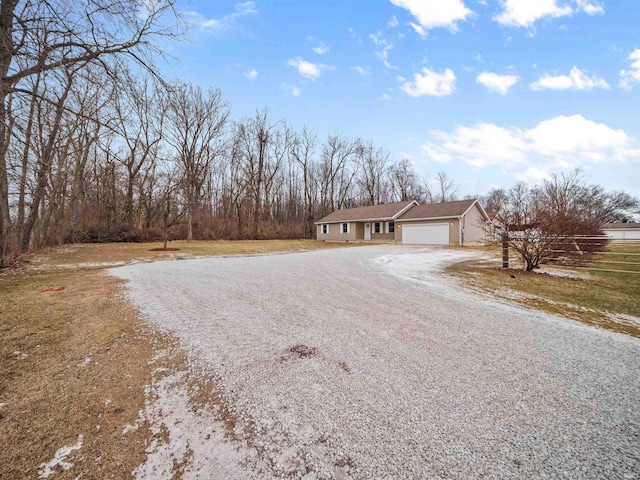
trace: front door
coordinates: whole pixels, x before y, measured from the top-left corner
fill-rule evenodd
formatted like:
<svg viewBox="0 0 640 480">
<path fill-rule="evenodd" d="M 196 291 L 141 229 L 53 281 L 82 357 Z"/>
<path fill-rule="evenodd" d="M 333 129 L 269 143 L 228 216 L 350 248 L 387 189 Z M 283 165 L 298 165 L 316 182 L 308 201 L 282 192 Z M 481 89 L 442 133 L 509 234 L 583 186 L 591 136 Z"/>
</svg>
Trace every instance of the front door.
<svg viewBox="0 0 640 480">
<path fill-rule="evenodd" d="M 365 223 L 364 230 L 364 239 L 367 240 L 371 240 L 371 224 L 369 223 Z"/>
</svg>

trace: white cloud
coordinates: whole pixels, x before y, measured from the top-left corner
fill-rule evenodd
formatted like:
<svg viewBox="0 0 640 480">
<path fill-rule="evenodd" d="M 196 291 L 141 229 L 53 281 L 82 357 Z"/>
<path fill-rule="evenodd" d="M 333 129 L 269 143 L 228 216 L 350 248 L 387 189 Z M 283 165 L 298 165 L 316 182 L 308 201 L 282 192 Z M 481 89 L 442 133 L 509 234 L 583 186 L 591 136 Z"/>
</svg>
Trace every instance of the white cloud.
<svg viewBox="0 0 640 480">
<path fill-rule="evenodd" d="M 599 0 L 570 0 L 566 1 L 552 0 L 501 0 L 502 11 L 498 15 L 494 16 L 494 20 L 503 25 L 529 28 L 538 20 L 545 18 L 549 18 L 570 16 L 576 13 L 583 12 L 592 15 L 604 13 L 604 8 Z"/>
<path fill-rule="evenodd" d="M 590 15 L 600 14 L 604 14 L 604 6 L 600 1 L 596 0 L 577 0 L 576 3 L 579 11 L 581 10 Z"/>
<path fill-rule="evenodd" d="M 530 88 L 535 91 L 548 90 L 590 90 L 596 87 L 599 88 L 608 89 L 609 85 L 604 79 L 596 77 L 590 77 L 578 68 L 574 66 L 568 75 L 563 75 L 553 76 L 545 73 L 539 80 L 531 84 Z"/>
<path fill-rule="evenodd" d="M 287 84 L 283 84 L 282 87 L 285 91 L 289 92 L 291 95 L 295 97 L 300 96 L 302 92 L 300 88 L 296 86 Z"/>
<path fill-rule="evenodd" d="M 384 38 L 382 32 L 377 32 L 374 34 L 370 34 L 369 37 L 377 45 L 387 45 L 390 43 L 385 39 Z"/>
<path fill-rule="evenodd" d="M 462 0 L 390 0 L 394 5 L 407 10 L 415 17 L 421 27 L 426 30 L 438 27 L 443 27 L 448 28 L 453 31 L 457 31 L 457 21 L 464 21 L 469 17 L 473 15 L 472 11 L 466 7 Z"/>
<path fill-rule="evenodd" d="M 361 75 L 363 76 L 367 76 L 370 74 L 370 70 L 368 67 L 354 66 L 353 69 Z"/>
<path fill-rule="evenodd" d="M 313 48 L 313 52 L 319 55 L 323 55 L 329 52 L 329 47 L 328 47 L 322 43 L 318 46 Z"/>
<path fill-rule="evenodd" d="M 551 178 L 551 173 L 552 165 L 541 165 L 528 167 L 525 171 L 520 173 L 516 175 L 516 179 L 520 181 L 538 183 Z"/>
<path fill-rule="evenodd" d="M 256 69 L 252 69 L 247 71 L 244 74 L 245 77 L 251 80 L 257 79 L 258 73 Z"/>
<path fill-rule="evenodd" d="M 399 23 L 396 16 L 394 15 L 393 15 L 388 22 L 388 24 L 387 24 L 390 28 L 394 28 L 398 26 L 399 24 Z"/>
<path fill-rule="evenodd" d="M 515 75 L 502 75 L 495 73 L 486 71 L 479 74 L 476 79 L 476 82 L 484 86 L 489 90 L 498 93 L 502 95 L 506 95 L 512 86 L 513 87 L 520 79 L 520 77 Z"/>
<path fill-rule="evenodd" d="M 450 95 L 455 89 L 456 76 L 452 70 L 448 68 L 442 73 L 435 72 L 425 68 L 422 70 L 423 74 L 415 73 L 413 81 L 407 81 L 400 87 L 404 92 L 413 97 L 427 96 L 443 96 Z"/>
<path fill-rule="evenodd" d="M 415 23 L 411 22 L 409 22 L 409 24 L 422 38 L 426 37 L 427 33 L 425 29 L 421 26 Z"/>
<path fill-rule="evenodd" d="M 609 158 L 622 159 L 630 145 L 630 138 L 622 129 L 615 130 L 604 124 L 590 121 L 579 115 L 561 116 L 538 123 L 535 128 L 528 131 L 525 137 L 530 141 L 536 152 L 543 155 L 575 162 L 580 159 L 570 159 L 574 155 L 595 162 L 603 161 Z"/>
<path fill-rule="evenodd" d="M 362 36 L 356 32 L 355 31 L 353 28 L 349 27 L 348 30 L 350 37 L 350 38 L 355 39 L 357 40 L 359 44 L 362 44 L 363 43 L 362 38 Z"/>
<path fill-rule="evenodd" d="M 523 163 L 526 159 L 525 152 L 527 146 L 521 131 L 514 129 L 508 129 L 486 123 L 480 123 L 470 127 L 462 126 L 456 127 L 453 133 L 447 133 L 436 131 L 431 133 L 435 141 L 427 143 L 424 147 L 427 154 L 435 160 L 446 164 L 453 159 L 460 158 L 470 165 L 480 167 L 491 165 L 500 165 L 505 162 Z"/>
<path fill-rule="evenodd" d="M 384 93 L 378 98 L 383 101 L 388 101 L 392 99 L 392 97 L 388 94 Z"/>
<path fill-rule="evenodd" d="M 391 64 L 388 59 L 389 51 L 394 48 L 394 45 L 387 41 L 383 36 L 382 32 L 377 32 L 374 34 L 370 34 L 369 37 L 376 45 L 384 47 L 382 49 L 375 52 L 376 56 L 380 59 L 387 68 L 393 69 L 397 69 L 397 67 Z"/>
<path fill-rule="evenodd" d="M 633 52 L 628 56 L 628 60 L 631 65 L 629 70 L 624 70 L 624 69 L 620 71 L 620 79 L 619 86 L 624 89 L 628 90 L 632 88 L 633 83 L 640 82 L 640 48 L 633 50 Z"/>
<path fill-rule="evenodd" d="M 494 124 L 480 123 L 470 126 L 457 126 L 452 132 L 432 131 L 430 140 L 423 146 L 423 151 L 431 160 L 446 163 L 457 160 L 478 168 L 497 166 L 505 170 L 515 172 L 525 178 L 540 179 L 550 168 L 574 168 L 586 163 L 622 162 L 640 158 L 640 150 L 623 130 L 612 128 L 604 124 L 591 121 L 580 115 L 572 116 L 560 116 L 539 122 L 536 126 L 528 130 L 516 127 L 502 127 Z"/>
<path fill-rule="evenodd" d="M 305 60 L 300 57 L 296 57 L 288 60 L 287 65 L 290 66 L 295 67 L 302 76 L 309 79 L 314 80 L 321 75 L 322 70 L 331 70 L 334 68 L 332 66 L 320 64 L 316 64 Z"/>
<path fill-rule="evenodd" d="M 388 52 L 392 49 L 394 48 L 393 44 L 387 44 L 382 50 L 378 51 L 375 52 L 377 57 L 381 60 L 386 67 L 392 69 L 397 69 L 397 67 L 391 64 L 388 60 Z"/>
<path fill-rule="evenodd" d="M 220 31 L 225 30 L 231 27 L 236 23 L 238 19 L 244 16 L 258 13 L 254 0 L 240 3 L 234 5 L 234 12 L 217 19 L 208 19 L 196 11 L 185 11 L 181 12 L 186 20 L 188 22 L 201 28 L 216 31 Z"/>
</svg>

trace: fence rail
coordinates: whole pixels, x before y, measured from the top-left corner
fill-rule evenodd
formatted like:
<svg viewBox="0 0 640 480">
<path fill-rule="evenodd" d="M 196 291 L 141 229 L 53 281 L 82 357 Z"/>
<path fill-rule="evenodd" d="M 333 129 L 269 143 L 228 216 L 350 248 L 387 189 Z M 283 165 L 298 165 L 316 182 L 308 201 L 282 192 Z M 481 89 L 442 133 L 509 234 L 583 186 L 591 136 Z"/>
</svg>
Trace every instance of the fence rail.
<svg viewBox="0 0 640 480">
<path fill-rule="evenodd" d="M 640 240 L 634 239 L 619 239 L 613 240 L 609 237 L 597 236 L 531 236 L 518 232 L 504 232 L 502 239 L 502 266 L 507 269 L 513 256 L 513 250 L 517 251 L 519 246 L 544 249 L 543 260 L 539 263 L 552 265 L 565 269 L 577 269 L 597 272 L 618 273 L 634 275 L 640 275 Z M 614 268 L 602 268 L 610 265 Z"/>
</svg>

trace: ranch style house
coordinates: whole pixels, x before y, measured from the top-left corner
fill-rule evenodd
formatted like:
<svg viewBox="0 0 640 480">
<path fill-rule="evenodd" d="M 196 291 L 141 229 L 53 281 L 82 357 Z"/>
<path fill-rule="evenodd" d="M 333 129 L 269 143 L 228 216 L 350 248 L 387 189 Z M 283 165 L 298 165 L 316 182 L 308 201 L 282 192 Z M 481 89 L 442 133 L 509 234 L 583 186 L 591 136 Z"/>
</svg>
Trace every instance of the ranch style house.
<svg viewBox="0 0 640 480">
<path fill-rule="evenodd" d="M 487 225 L 489 217 L 477 199 L 464 200 L 440 203 L 419 205 L 415 200 L 339 210 L 335 211 L 316 222 L 317 239 L 321 241 L 355 241 L 370 242 L 382 241 L 409 244 L 457 246 L 484 244 L 488 240 Z"/>
</svg>

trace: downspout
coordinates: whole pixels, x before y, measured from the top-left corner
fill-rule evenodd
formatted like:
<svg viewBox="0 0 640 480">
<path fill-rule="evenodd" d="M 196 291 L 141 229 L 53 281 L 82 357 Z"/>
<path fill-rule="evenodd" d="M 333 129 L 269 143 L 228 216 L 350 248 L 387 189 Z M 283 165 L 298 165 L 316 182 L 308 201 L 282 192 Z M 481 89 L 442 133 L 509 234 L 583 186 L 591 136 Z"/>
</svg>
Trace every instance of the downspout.
<svg viewBox="0 0 640 480">
<path fill-rule="evenodd" d="M 460 216 L 458 217 L 459 223 L 459 235 L 460 239 L 459 244 L 462 248 L 464 245 L 464 216 Z"/>
</svg>

